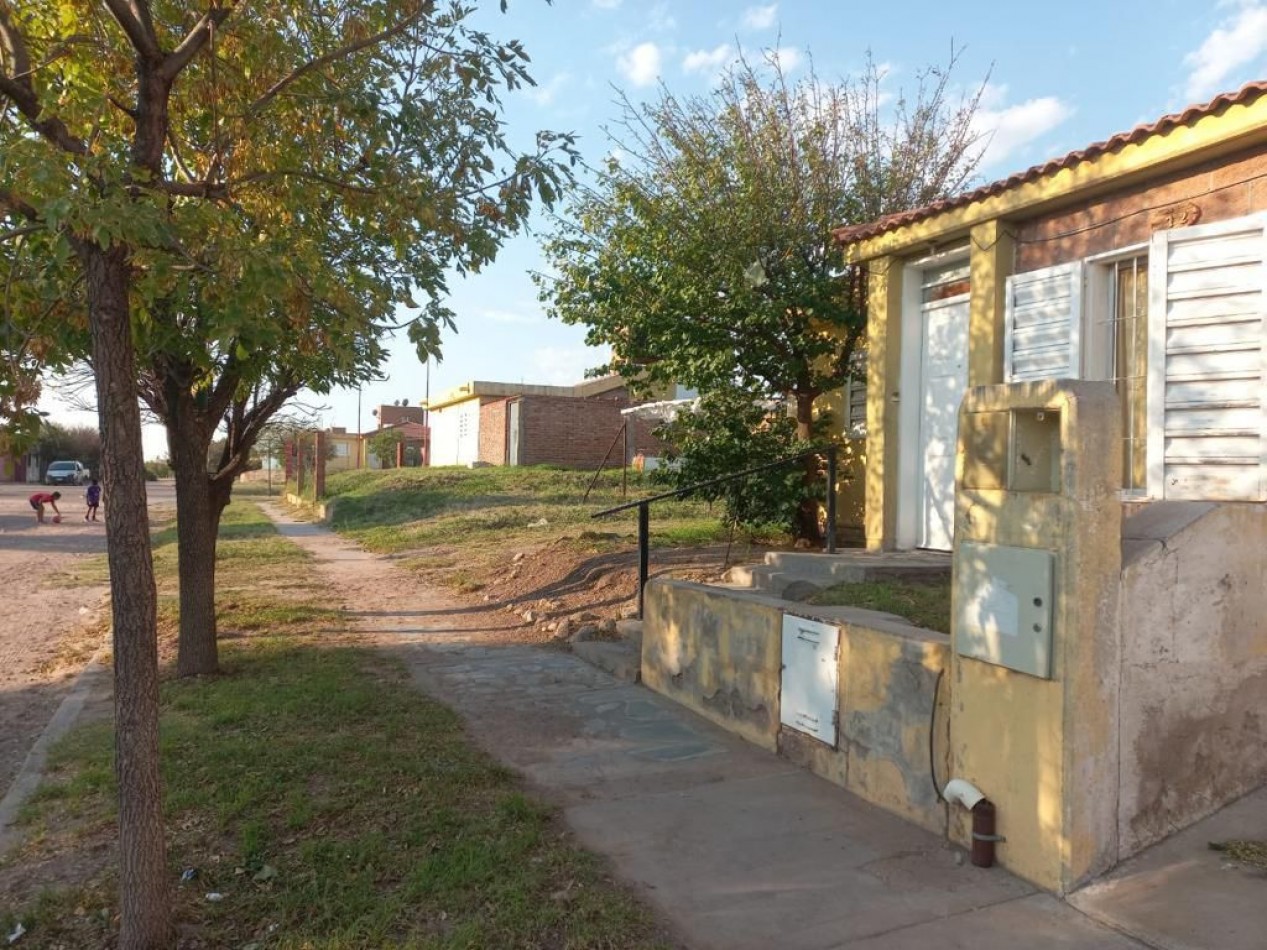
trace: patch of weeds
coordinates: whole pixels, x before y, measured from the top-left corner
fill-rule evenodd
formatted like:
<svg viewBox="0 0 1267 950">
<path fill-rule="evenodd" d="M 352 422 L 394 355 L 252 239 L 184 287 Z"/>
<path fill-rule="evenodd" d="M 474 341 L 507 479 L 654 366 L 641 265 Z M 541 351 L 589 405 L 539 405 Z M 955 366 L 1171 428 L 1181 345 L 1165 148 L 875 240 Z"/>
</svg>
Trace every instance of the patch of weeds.
<svg viewBox="0 0 1267 950">
<path fill-rule="evenodd" d="M 829 587 L 813 597 L 808 603 L 823 606 L 850 606 L 891 613 L 907 620 L 917 627 L 949 634 L 951 623 L 951 587 L 948 581 L 944 583 L 928 584 L 894 583 L 847 583 Z"/>
<path fill-rule="evenodd" d="M 439 576 L 440 582 L 462 593 L 474 593 L 483 589 L 486 585 L 473 577 L 465 571 L 456 571 Z"/>
<path fill-rule="evenodd" d="M 223 647 L 225 675 L 163 684 L 161 737 L 170 869 L 198 868 L 196 882 L 176 888 L 177 916 L 209 946 L 244 946 L 271 932 L 268 946 L 346 948 L 397 945 L 447 947 L 662 947 L 651 915 L 607 877 L 601 864 L 573 844 L 550 810 L 527 797 L 512 774 L 472 746 L 455 714 L 412 689 L 405 669 L 363 649 L 305 649 L 282 637 L 232 642 Z M 108 729 L 77 730 L 57 748 L 51 782 L 29 807 L 23 820 L 54 829 L 71 814 L 109 816 L 114 786 Z M 97 881 L 0 914 L 6 922 L 22 919 L 29 929 L 24 947 L 107 944 L 115 897 Z M 104 908 L 107 916 L 85 920 L 82 908 Z M 226 895 L 222 903 L 208 903 L 202 896 L 212 890 Z"/>
</svg>

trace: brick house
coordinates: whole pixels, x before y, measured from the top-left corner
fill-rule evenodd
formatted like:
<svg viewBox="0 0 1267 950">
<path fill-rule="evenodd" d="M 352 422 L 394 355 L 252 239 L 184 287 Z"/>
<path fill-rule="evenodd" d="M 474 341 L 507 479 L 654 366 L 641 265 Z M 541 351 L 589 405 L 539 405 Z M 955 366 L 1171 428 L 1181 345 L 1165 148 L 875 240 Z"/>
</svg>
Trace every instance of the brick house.
<svg viewBox="0 0 1267 950">
<path fill-rule="evenodd" d="M 1122 405 L 1122 499 L 1267 502 L 1267 85 L 1259 81 L 959 196 L 838 231 L 847 261 L 868 271 L 865 518 L 867 546 L 876 549 L 950 549 L 955 533 L 954 496 L 959 404 L 970 387 L 1057 378 L 1114 381 Z"/>
<path fill-rule="evenodd" d="M 597 468 L 618 437 L 625 420 L 620 411 L 634 405 L 623 377 L 612 375 L 567 386 L 548 386 L 479 381 L 469 382 L 427 403 L 433 444 L 431 464 L 439 466 L 481 463 L 495 465 L 555 465 L 574 468 Z M 653 423 L 641 420 L 629 420 L 629 461 L 638 453 L 658 454 L 662 447 L 652 433 Z M 621 446 L 615 446 L 610 462 L 620 464 Z"/>
</svg>

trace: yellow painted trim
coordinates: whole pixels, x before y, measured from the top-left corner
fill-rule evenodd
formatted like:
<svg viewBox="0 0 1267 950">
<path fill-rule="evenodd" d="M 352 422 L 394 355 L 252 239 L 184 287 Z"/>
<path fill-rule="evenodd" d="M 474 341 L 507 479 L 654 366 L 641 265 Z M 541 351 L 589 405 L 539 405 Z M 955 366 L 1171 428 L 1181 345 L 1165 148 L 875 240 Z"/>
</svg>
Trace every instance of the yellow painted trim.
<svg viewBox="0 0 1267 950">
<path fill-rule="evenodd" d="M 976 225 L 971 232 L 970 285 L 971 289 L 969 323 L 968 386 L 989 385 L 1003 381 L 1003 355 L 1006 278 L 1014 270 L 1015 240 L 999 220 L 995 220 Z"/>
<path fill-rule="evenodd" d="M 891 549 L 896 545 L 899 443 L 898 407 L 891 397 L 900 377 L 902 296 L 904 268 L 896 258 L 886 258 L 870 269 L 869 279 L 869 306 L 867 336 L 868 359 L 867 382 L 867 452 L 864 524 L 867 548 L 872 550 Z"/>
<path fill-rule="evenodd" d="M 1179 127 L 1053 173 L 1035 181 L 1024 183 L 986 198 L 932 216 L 863 241 L 844 245 L 847 262 L 858 263 L 887 255 L 909 253 L 918 246 L 965 234 L 974 226 L 995 219 L 1034 213 L 1095 192 L 1120 188 L 1142 177 L 1160 175 L 1267 141 L 1267 95 L 1247 105 L 1233 105 L 1220 115 L 1207 115 L 1191 125 Z"/>
</svg>

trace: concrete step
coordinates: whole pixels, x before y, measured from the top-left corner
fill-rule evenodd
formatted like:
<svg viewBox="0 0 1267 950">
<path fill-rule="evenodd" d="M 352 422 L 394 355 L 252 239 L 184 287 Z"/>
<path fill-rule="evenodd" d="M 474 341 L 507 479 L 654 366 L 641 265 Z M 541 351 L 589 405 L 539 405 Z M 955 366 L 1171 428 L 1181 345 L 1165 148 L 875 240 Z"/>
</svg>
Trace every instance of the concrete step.
<svg viewBox="0 0 1267 950">
<path fill-rule="evenodd" d="M 572 650 L 576 656 L 618 678 L 631 683 L 640 683 L 641 655 L 641 645 L 630 640 L 613 641 L 593 640 L 573 643 Z"/>
<path fill-rule="evenodd" d="M 948 580 L 951 574 L 950 556 L 923 553 L 876 555 L 854 552 L 844 555 L 808 554 L 797 552 L 770 552 L 762 564 L 742 565 L 731 568 L 725 577 L 729 584 L 780 595 L 792 584 L 807 582 L 821 588 L 843 583 L 885 582 L 936 583 Z"/>
</svg>

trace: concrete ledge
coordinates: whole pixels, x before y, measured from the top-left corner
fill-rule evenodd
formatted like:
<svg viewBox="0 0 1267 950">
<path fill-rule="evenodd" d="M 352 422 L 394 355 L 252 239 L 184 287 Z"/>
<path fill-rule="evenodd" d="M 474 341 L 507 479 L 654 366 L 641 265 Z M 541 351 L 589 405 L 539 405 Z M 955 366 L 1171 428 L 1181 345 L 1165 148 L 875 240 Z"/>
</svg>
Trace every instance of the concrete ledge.
<svg viewBox="0 0 1267 950">
<path fill-rule="evenodd" d="M 594 640 L 577 642 L 572 644 L 573 653 L 580 658 L 619 679 L 632 683 L 638 683 L 640 679 L 640 663 L 639 646 L 625 641 L 604 641 Z"/>
<path fill-rule="evenodd" d="M 941 723 L 946 721 L 949 684 L 938 694 L 938 677 L 948 664 L 949 637 L 913 626 L 901 618 L 881 612 L 848 607 L 820 607 L 791 603 L 760 592 L 742 591 L 658 578 L 647 585 L 641 674 L 646 685 L 759 746 L 778 753 L 871 802 L 931 830 L 945 832 L 945 817 L 930 772 L 930 737 L 936 704 Z M 783 619 L 785 614 L 824 621 L 841 629 L 837 668 L 837 742 L 832 746 L 780 725 Z M 944 775 L 944 748 L 939 753 Z"/>
</svg>

